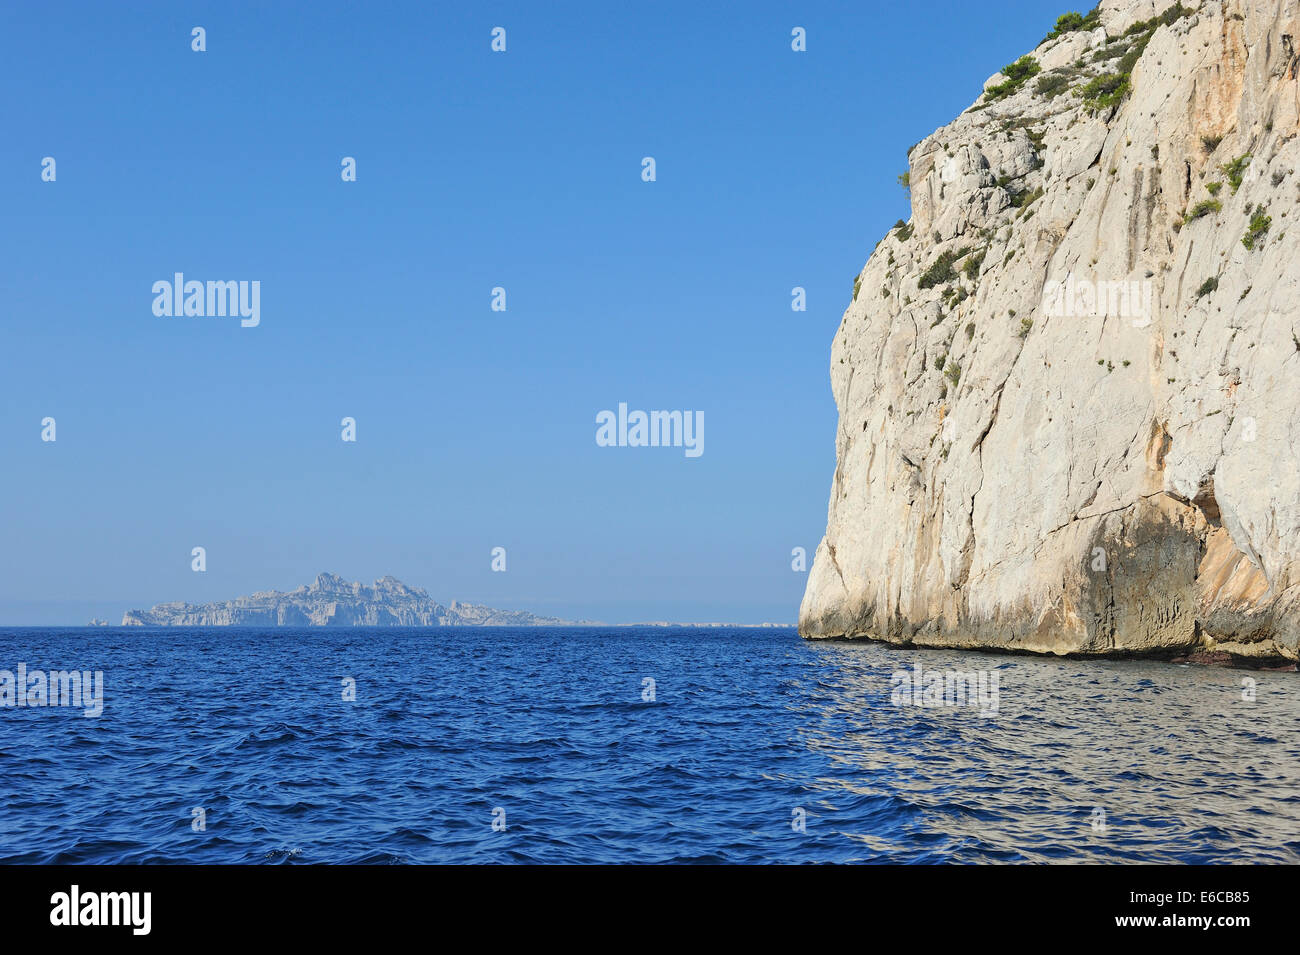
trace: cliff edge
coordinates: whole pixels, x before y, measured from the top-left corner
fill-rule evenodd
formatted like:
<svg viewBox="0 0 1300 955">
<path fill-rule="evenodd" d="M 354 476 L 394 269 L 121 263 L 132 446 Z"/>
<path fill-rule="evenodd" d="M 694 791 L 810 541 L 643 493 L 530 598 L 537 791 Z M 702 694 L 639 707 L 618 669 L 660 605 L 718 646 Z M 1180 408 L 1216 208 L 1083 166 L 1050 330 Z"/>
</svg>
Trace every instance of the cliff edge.
<svg viewBox="0 0 1300 955">
<path fill-rule="evenodd" d="M 1085 655 L 1215 653 L 1240 659 L 1296 661 L 1300 642 L 1300 241 L 1298 161 L 1300 157 L 1300 4 L 1295 0 L 1204 0 L 1198 5 L 1108 0 L 1090 14 L 1065 16 L 1037 49 L 990 79 L 973 107 L 911 149 L 908 160 L 912 216 L 883 237 L 861 272 L 831 349 L 831 381 L 840 421 L 826 533 L 818 549 L 798 617 L 805 637 L 867 637 L 895 643 Z"/>
</svg>

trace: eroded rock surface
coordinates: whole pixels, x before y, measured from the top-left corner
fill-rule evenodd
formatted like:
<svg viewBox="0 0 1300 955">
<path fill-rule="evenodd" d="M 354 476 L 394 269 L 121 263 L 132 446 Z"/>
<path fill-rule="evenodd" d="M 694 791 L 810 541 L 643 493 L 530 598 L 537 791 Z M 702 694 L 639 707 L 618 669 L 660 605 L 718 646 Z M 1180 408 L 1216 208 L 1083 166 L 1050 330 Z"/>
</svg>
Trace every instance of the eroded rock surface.
<svg viewBox="0 0 1300 955">
<path fill-rule="evenodd" d="M 1300 225 L 1300 82 L 1298 0 L 1209 0 L 1182 8 L 1141 0 L 1105 0 L 1090 24 L 1046 41 L 1032 54 L 1040 70 L 1010 91 L 999 73 L 972 107 L 909 152 L 912 221 L 884 236 L 863 269 L 832 346 L 831 381 L 840 416 L 827 530 L 814 562 L 799 615 L 805 637 L 867 637 L 899 643 L 1077 654 L 1219 653 L 1241 658 L 1297 660 L 1300 643 Z"/>
</svg>

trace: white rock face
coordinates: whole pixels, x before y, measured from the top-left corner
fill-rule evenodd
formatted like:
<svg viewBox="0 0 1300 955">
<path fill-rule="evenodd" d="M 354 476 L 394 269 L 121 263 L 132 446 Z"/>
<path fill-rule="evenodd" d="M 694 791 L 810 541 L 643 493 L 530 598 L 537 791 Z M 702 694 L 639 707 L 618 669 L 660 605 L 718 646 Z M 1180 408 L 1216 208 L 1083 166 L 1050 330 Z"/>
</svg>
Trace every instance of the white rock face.
<svg viewBox="0 0 1300 955">
<path fill-rule="evenodd" d="M 867 637 L 899 643 L 1081 654 L 1217 652 L 1237 657 L 1298 659 L 1300 648 L 1300 87 L 1300 0 L 1206 0 L 1184 12 L 1145 0 L 1106 0 L 1099 28 L 1066 33 L 1032 53 L 1043 70 L 1003 99 L 987 96 L 910 151 L 912 220 L 883 239 L 867 262 L 832 346 L 831 381 L 840 416 L 827 530 L 817 552 L 799 617 L 805 637 Z M 1075 91 L 1130 64 L 1130 92 L 1107 104 Z"/>
</svg>

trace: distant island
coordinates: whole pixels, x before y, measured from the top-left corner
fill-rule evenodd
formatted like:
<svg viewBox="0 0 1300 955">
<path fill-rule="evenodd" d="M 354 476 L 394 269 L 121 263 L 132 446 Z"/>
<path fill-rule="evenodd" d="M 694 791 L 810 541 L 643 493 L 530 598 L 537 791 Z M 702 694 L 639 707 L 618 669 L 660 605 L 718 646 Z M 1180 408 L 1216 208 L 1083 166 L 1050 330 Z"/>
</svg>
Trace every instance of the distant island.
<svg viewBox="0 0 1300 955">
<path fill-rule="evenodd" d="M 550 626 L 575 625 L 571 621 L 519 611 L 507 611 L 454 601 L 447 607 L 430 598 L 425 590 L 411 587 L 388 575 L 368 586 L 322 572 L 313 583 L 290 592 L 266 591 L 228 601 L 200 604 L 180 602 L 160 603 L 148 611 L 130 610 L 123 615 L 122 626 L 476 626 Z"/>
</svg>

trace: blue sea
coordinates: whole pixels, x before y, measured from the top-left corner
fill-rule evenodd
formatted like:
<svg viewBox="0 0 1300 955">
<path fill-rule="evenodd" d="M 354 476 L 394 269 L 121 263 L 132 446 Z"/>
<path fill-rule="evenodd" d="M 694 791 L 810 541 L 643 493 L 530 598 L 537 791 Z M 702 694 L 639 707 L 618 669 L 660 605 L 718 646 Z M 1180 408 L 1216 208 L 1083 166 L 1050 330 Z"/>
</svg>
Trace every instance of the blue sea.
<svg viewBox="0 0 1300 955">
<path fill-rule="evenodd" d="M 0 629 L 0 669 L 103 671 L 103 713 L 90 719 L 77 707 L 0 707 L 0 861 L 11 863 L 373 863 L 1158 862 L 1300 862 L 1300 782 L 1294 741 L 1300 737 L 1300 675 L 1125 661 L 1094 662 L 895 648 L 862 642 L 805 643 L 793 630 L 688 628 L 203 629 Z M 962 702 L 920 707 L 910 693 L 898 700 L 896 671 L 915 673 L 975 670 L 997 681 L 997 712 Z"/>
</svg>

